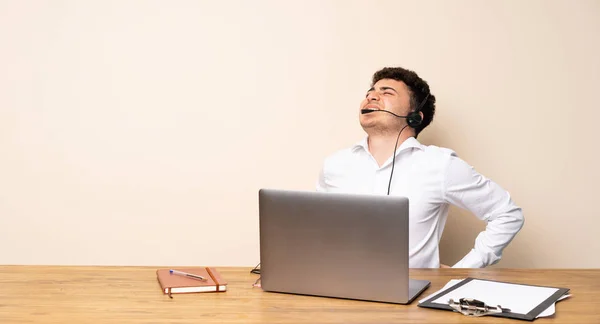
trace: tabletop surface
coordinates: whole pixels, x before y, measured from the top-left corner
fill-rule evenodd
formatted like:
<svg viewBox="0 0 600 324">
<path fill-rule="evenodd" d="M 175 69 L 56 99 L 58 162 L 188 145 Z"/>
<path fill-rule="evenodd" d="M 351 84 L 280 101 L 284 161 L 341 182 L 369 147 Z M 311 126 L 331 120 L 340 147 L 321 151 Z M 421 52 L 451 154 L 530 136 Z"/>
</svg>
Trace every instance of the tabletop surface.
<svg viewBox="0 0 600 324">
<path fill-rule="evenodd" d="M 250 268 L 230 267 L 215 267 L 228 282 L 228 291 L 221 293 L 174 294 L 172 299 L 163 294 L 156 279 L 156 270 L 163 267 L 58 266 L 17 266 L 0 266 L 0 323 L 251 323 L 491 323 L 525 322 L 519 320 L 490 317 L 471 318 L 455 312 L 417 307 L 418 300 L 440 289 L 450 280 L 470 277 L 536 285 L 570 288 L 571 297 L 556 303 L 556 315 L 534 320 L 543 323 L 600 323 L 600 269 L 412 269 L 410 278 L 430 280 L 432 285 L 410 305 L 400 305 L 331 298 L 265 292 L 252 285 L 259 276 L 250 272 Z"/>
</svg>

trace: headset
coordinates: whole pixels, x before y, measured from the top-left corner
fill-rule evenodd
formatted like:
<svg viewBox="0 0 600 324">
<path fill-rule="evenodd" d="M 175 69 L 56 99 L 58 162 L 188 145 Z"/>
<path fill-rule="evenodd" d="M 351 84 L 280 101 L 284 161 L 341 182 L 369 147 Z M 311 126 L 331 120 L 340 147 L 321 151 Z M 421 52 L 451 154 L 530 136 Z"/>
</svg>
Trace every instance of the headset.
<svg viewBox="0 0 600 324">
<path fill-rule="evenodd" d="M 430 90 L 425 97 L 414 111 L 410 113 L 406 116 L 401 116 L 394 113 L 386 110 L 368 109 L 361 109 L 361 113 L 365 114 L 379 111 L 388 113 L 400 118 L 407 118 L 407 124 L 402 128 L 398 134 L 394 148 L 391 171 L 388 185 L 387 194 L 390 195 L 391 184 L 394 168 L 395 162 L 396 150 L 399 138 L 404 129 L 408 126 L 414 129 L 421 125 L 423 120 L 420 111 L 427 101 L 430 95 Z"/>
</svg>

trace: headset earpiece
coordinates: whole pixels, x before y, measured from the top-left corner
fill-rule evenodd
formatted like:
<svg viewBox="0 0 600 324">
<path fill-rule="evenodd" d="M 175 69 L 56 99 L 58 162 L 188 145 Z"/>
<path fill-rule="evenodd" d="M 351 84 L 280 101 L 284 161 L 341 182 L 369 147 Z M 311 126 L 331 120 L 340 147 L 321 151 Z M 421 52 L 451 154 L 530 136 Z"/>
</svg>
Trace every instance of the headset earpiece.
<svg viewBox="0 0 600 324">
<path fill-rule="evenodd" d="M 407 123 L 409 127 L 415 128 L 421 125 L 422 121 L 422 117 L 420 113 L 421 108 L 424 106 L 428 99 L 430 95 L 429 91 L 424 99 L 419 105 L 416 110 L 410 113 L 407 117 Z"/>
<path fill-rule="evenodd" d="M 411 112 L 407 117 L 407 123 L 409 127 L 415 128 L 419 126 L 422 122 L 422 118 L 419 112 Z"/>
</svg>

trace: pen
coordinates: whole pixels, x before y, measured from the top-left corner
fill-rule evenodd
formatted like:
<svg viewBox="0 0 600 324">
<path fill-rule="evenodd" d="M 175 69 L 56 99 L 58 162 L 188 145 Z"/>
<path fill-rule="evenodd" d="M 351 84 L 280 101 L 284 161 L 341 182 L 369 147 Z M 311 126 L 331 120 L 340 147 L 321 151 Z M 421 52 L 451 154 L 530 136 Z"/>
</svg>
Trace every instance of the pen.
<svg viewBox="0 0 600 324">
<path fill-rule="evenodd" d="M 204 281 L 208 280 L 207 279 L 199 275 L 188 273 L 176 270 L 171 269 L 170 271 L 169 269 L 170 274 L 173 274 L 187 277 L 198 280 Z"/>
</svg>

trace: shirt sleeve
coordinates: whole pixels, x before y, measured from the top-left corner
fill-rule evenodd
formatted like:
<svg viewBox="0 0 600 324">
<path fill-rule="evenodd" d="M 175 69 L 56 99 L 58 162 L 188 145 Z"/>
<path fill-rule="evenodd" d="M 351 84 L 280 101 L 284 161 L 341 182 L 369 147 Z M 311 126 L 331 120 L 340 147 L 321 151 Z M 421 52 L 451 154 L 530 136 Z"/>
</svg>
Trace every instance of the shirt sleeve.
<svg viewBox="0 0 600 324">
<path fill-rule="evenodd" d="M 325 180 L 325 166 L 323 166 L 320 171 L 316 185 L 316 191 L 319 192 L 327 192 L 327 184 Z"/>
<path fill-rule="evenodd" d="M 443 182 L 443 193 L 445 202 L 470 211 L 478 218 L 486 222 L 486 229 L 477 236 L 472 250 L 452 267 L 457 268 L 482 268 L 497 263 L 501 258 L 504 249 L 521 229 L 524 223 L 524 218 L 521 208 L 515 205 L 511 198 L 509 193 L 494 182 L 480 174 L 471 166 L 453 154 L 450 158 Z"/>
</svg>

